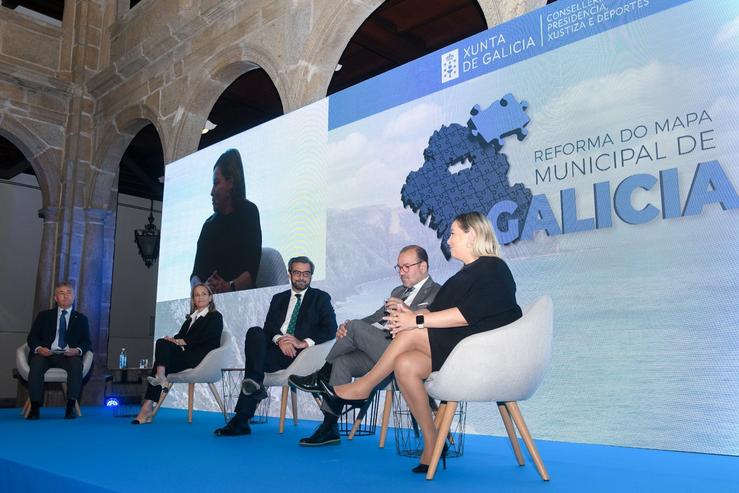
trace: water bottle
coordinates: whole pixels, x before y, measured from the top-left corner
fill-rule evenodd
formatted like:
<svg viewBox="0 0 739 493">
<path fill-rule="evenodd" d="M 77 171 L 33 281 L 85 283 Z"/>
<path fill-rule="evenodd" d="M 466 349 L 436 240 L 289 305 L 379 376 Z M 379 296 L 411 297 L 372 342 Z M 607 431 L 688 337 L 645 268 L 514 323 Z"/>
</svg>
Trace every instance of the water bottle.
<svg viewBox="0 0 739 493">
<path fill-rule="evenodd" d="M 127 366 L 127 360 L 126 349 L 122 347 L 119 357 L 119 368 L 124 370 Z"/>
</svg>

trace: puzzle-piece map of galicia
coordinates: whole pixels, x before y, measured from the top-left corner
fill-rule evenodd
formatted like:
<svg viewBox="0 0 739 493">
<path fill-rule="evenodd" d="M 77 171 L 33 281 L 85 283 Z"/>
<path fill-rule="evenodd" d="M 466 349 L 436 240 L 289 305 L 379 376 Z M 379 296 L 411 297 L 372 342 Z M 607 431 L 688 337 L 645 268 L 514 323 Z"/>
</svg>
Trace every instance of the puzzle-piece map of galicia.
<svg viewBox="0 0 739 493">
<path fill-rule="evenodd" d="M 516 134 L 519 140 L 526 138 L 529 119 L 526 113 L 527 103 L 523 100 L 520 104 L 510 93 L 483 110 L 477 105 L 470 111 L 471 117 L 466 127 L 455 123 L 442 127 L 433 133 L 424 152 L 425 163 L 416 171 L 409 173 L 401 191 L 402 204 L 418 213 L 421 223 L 429 225 L 441 240 L 441 249 L 446 259 L 451 258 L 447 243 L 452 221 L 458 215 L 465 212 L 477 211 L 487 215 L 495 204 L 504 200 L 514 201 L 518 206 L 513 215 L 502 214 L 497 218 L 499 231 L 507 231 L 508 220 L 512 217 L 518 219 L 521 232 L 532 197 L 532 192 L 521 183 L 510 186 L 507 175 L 510 166 L 506 156 L 499 152 L 504 143 L 504 137 Z"/>
</svg>

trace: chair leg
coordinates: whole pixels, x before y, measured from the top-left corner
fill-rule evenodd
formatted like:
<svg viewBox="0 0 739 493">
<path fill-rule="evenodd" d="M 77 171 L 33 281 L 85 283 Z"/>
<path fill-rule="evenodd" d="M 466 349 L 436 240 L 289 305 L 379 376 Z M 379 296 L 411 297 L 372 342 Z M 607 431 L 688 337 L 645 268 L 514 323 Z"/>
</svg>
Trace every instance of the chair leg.
<svg viewBox="0 0 739 493">
<path fill-rule="evenodd" d="M 297 391 L 295 388 L 291 388 L 291 406 L 294 426 L 298 426 L 298 412 Z"/>
<path fill-rule="evenodd" d="M 504 403 L 496 403 L 506 430 L 515 455 L 517 462 L 519 466 L 524 466 L 525 464 L 524 458 L 516 434 L 510 415 Z"/>
<path fill-rule="evenodd" d="M 193 383 L 188 383 L 188 423 L 192 423 L 193 407 L 194 392 L 195 384 Z"/>
<path fill-rule="evenodd" d="M 379 446 L 380 448 L 384 448 L 389 425 L 390 414 L 392 409 L 394 394 L 394 390 L 387 390 L 385 393 L 385 399 L 382 418 L 381 427 Z"/>
<path fill-rule="evenodd" d="M 21 413 L 24 418 L 28 416 L 28 414 L 30 411 L 31 405 L 30 398 L 27 398 L 22 409 L 22 413 Z"/>
<path fill-rule="evenodd" d="M 209 387 L 213 396 L 222 412 L 225 420 L 228 421 L 227 411 L 219 393 L 214 383 L 208 383 Z"/>
<path fill-rule="evenodd" d="M 152 420 L 153 420 L 160 409 L 170 390 L 173 384 L 172 383 L 168 383 L 162 390 L 160 397 L 156 405 L 152 414 Z"/>
<path fill-rule="evenodd" d="M 544 481 L 548 481 L 550 479 L 533 440 L 518 407 L 516 401 L 506 402 L 505 405 L 513 420 L 516 425 L 523 440 L 541 477 Z"/>
<path fill-rule="evenodd" d="M 279 428 L 279 432 L 281 435 L 284 431 L 284 425 L 286 413 L 287 403 L 289 388 L 288 386 L 283 386 L 281 394 L 280 413 Z"/>
<path fill-rule="evenodd" d="M 434 425 L 438 432 L 447 404 L 448 403 L 442 402 L 441 402 L 437 410 L 436 414 L 434 418 Z"/>
<path fill-rule="evenodd" d="M 443 407 L 443 414 L 437 434 L 437 436 L 432 457 L 426 477 L 427 480 L 433 480 L 443 449 L 445 443 L 457 408 L 458 402 L 454 401 L 448 401 L 445 406 L 442 404 L 437 415 L 442 413 L 442 405 Z"/>
<path fill-rule="evenodd" d="M 353 440 L 354 437 L 366 415 L 376 396 L 378 392 L 373 391 L 368 398 L 363 406 L 359 410 L 359 411 L 356 415 L 352 428 L 348 436 L 348 440 Z"/>
</svg>

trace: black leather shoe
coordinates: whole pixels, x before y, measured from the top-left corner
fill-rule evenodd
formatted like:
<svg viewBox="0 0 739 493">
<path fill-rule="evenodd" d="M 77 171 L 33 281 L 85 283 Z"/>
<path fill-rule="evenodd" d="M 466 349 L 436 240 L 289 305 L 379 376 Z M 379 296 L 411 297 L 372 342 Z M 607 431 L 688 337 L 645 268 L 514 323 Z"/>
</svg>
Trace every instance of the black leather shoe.
<svg viewBox="0 0 739 493">
<path fill-rule="evenodd" d="M 37 405 L 32 404 L 29 412 L 26 418 L 28 420 L 38 420 L 40 417 L 39 406 Z"/>
<path fill-rule="evenodd" d="M 242 388 L 241 392 L 243 395 L 252 399 L 261 400 L 267 397 L 267 393 L 265 388 L 261 385 L 255 381 L 249 378 L 245 378 L 242 383 Z"/>
<path fill-rule="evenodd" d="M 75 404 L 77 403 L 74 401 L 69 401 L 66 406 L 65 411 L 64 419 L 76 419 L 77 417 Z"/>
<path fill-rule="evenodd" d="M 312 374 L 304 376 L 290 375 L 288 378 L 289 383 L 300 390 L 311 393 L 322 393 L 324 390 L 324 386 L 320 383 L 323 379 L 319 372 L 317 372 Z"/>
<path fill-rule="evenodd" d="M 224 427 L 214 430 L 214 434 L 217 436 L 233 436 L 248 435 L 251 433 L 251 429 L 247 421 L 243 421 L 240 419 L 232 418 Z"/>
<path fill-rule="evenodd" d="M 339 433 L 337 424 L 329 425 L 322 423 L 310 437 L 301 438 L 299 442 L 300 446 L 314 446 L 333 445 L 337 445 L 341 443 L 341 439 Z"/>
</svg>

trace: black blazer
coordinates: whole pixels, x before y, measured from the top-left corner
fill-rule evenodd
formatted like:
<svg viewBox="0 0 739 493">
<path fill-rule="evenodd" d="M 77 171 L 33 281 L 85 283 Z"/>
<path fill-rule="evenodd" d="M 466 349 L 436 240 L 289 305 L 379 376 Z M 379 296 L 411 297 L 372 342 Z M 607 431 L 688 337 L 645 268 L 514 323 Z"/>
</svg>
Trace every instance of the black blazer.
<svg viewBox="0 0 739 493">
<path fill-rule="evenodd" d="M 321 290 L 309 287 L 304 294 L 297 320 L 294 336 L 301 340 L 308 338 L 319 344 L 335 338 L 337 328 L 337 324 L 334 310 L 331 304 L 331 299 L 329 294 Z M 269 340 L 273 339 L 277 335 L 282 335 L 280 330 L 285 320 L 292 291 L 288 290 L 273 296 L 265 321 L 264 330 Z"/>
<path fill-rule="evenodd" d="M 39 312 L 34 321 L 30 332 L 27 338 L 27 342 L 30 350 L 30 354 L 34 354 L 34 349 L 40 346 L 50 349 L 53 342 L 56 337 L 57 325 L 57 308 L 52 309 Z M 67 345 L 71 348 L 80 348 L 83 354 L 91 349 L 91 344 L 88 319 L 85 315 L 72 309 L 71 311 L 66 336 Z"/>
<path fill-rule="evenodd" d="M 190 328 L 191 319 L 189 315 L 184 322 L 180 330 L 174 337 L 176 339 L 183 339 L 187 345 L 181 346 L 186 354 L 186 359 L 192 367 L 197 366 L 211 350 L 218 348 L 220 344 L 223 327 L 223 321 L 222 314 L 217 311 L 211 311 L 204 316 L 197 319 Z"/>
</svg>

